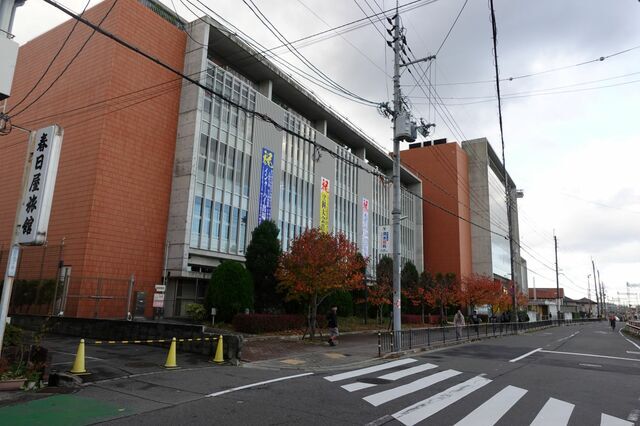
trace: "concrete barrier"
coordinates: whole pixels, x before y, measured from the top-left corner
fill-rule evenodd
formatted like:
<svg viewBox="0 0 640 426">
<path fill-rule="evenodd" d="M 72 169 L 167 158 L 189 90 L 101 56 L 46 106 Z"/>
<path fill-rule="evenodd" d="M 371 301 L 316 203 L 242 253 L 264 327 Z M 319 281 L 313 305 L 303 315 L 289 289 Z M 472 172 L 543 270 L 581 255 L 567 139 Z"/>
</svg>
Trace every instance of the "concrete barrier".
<svg viewBox="0 0 640 426">
<path fill-rule="evenodd" d="M 140 340 L 182 338 L 217 337 L 219 333 L 205 333 L 202 325 L 183 324 L 167 322 L 145 321 L 134 321 L 103 319 L 56 317 L 33 315 L 14 315 L 10 316 L 12 324 L 25 329 L 42 332 L 46 334 L 56 334 L 96 340 Z M 224 358 L 235 363 L 240 360 L 243 341 L 242 336 L 223 332 Z M 202 354 L 213 357 L 215 353 L 215 346 L 208 341 L 181 342 L 178 351 Z M 169 344 L 156 343 L 167 348 Z"/>
</svg>

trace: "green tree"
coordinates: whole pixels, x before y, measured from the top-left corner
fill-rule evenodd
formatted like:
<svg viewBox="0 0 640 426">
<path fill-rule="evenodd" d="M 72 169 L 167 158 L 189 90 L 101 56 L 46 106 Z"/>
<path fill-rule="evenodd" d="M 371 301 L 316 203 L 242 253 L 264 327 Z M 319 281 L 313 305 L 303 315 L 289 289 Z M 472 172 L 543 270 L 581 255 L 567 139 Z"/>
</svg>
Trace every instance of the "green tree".
<svg viewBox="0 0 640 426">
<path fill-rule="evenodd" d="M 415 265 L 412 261 L 408 260 L 404 265 L 401 271 L 401 285 L 403 290 L 413 290 L 418 284 L 419 278 L 419 274 Z"/>
<path fill-rule="evenodd" d="M 206 307 L 206 312 L 210 312 L 211 307 L 215 307 L 217 311 L 216 317 L 223 321 L 230 322 L 235 314 L 242 312 L 244 309 L 253 307 L 253 286 L 250 274 L 241 263 L 234 261 L 225 261 L 214 270 L 208 286 L 205 299 Z"/>
<path fill-rule="evenodd" d="M 271 310 L 275 310 L 281 307 L 282 303 L 281 297 L 276 293 L 277 281 L 275 274 L 278 266 L 278 262 L 282 252 L 280 242 L 278 238 L 279 230 L 275 222 L 270 220 L 265 220 L 252 231 L 252 236 L 251 241 L 246 250 L 246 266 L 252 277 L 254 286 L 255 296 L 255 307 L 258 312 L 266 312 Z"/>
</svg>

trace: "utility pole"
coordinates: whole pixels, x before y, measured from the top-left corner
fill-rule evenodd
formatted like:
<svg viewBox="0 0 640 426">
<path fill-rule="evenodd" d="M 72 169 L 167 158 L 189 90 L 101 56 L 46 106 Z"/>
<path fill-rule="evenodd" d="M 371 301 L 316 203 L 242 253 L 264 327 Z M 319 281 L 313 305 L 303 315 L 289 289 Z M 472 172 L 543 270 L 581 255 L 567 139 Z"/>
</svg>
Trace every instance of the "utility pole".
<svg viewBox="0 0 640 426">
<path fill-rule="evenodd" d="M 594 288 L 596 296 L 597 310 L 597 314 L 598 318 L 600 318 L 602 311 L 601 300 L 599 297 L 598 283 L 597 278 L 595 264 L 593 258 L 592 259 L 592 264 L 594 280 Z"/>
<path fill-rule="evenodd" d="M 600 279 L 600 274 L 598 269 L 597 272 L 597 277 L 600 287 L 601 296 L 601 300 L 605 309 L 605 310 L 602 315 L 606 315 L 607 308 L 605 294 L 604 290 L 604 286 L 601 280 Z"/>
<path fill-rule="evenodd" d="M 415 141 L 418 131 L 424 135 L 428 134 L 428 129 L 434 124 L 423 124 L 419 127 L 411 119 L 409 112 L 403 110 L 403 104 L 400 83 L 400 68 L 418 63 L 435 59 L 433 55 L 400 64 L 401 42 L 406 43 L 402 33 L 398 8 L 396 4 L 396 13 L 392 20 L 394 26 L 392 30 L 393 34 L 394 66 L 393 84 L 394 92 L 393 110 L 391 114 L 393 121 L 393 180 L 392 233 L 393 287 L 393 329 L 395 333 L 401 331 L 401 235 L 400 227 L 401 217 L 401 194 L 400 175 L 401 171 L 400 160 L 400 141 Z M 387 104 L 382 104 L 383 109 L 389 112 Z"/>
<path fill-rule="evenodd" d="M 589 308 L 589 316 L 591 316 L 591 301 L 590 296 L 591 298 L 590 289 L 590 280 L 591 274 L 588 274 L 587 278 L 588 290 Z"/>
<path fill-rule="evenodd" d="M 554 236 L 555 258 L 555 263 L 556 281 L 556 285 L 557 293 L 556 291 L 557 305 L 557 309 L 558 321 L 560 318 L 560 303 L 559 282 L 559 278 L 558 257 L 558 251 L 557 238 L 554 231 Z"/>
<path fill-rule="evenodd" d="M 401 267 L 400 263 L 401 259 L 400 250 L 400 222 L 401 208 L 400 197 L 401 193 L 400 182 L 400 157 L 399 150 L 400 140 L 398 137 L 398 120 L 402 107 L 400 87 L 400 21 L 398 7 L 396 7 L 396 11 L 394 19 L 394 33 L 393 45 L 394 55 L 394 69 L 393 84 L 394 90 L 393 123 L 394 134 L 393 141 L 394 162 L 393 163 L 393 193 L 392 226 L 393 274 L 393 330 L 397 332 L 401 331 L 401 279 L 400 275 Z"/>
</svg>

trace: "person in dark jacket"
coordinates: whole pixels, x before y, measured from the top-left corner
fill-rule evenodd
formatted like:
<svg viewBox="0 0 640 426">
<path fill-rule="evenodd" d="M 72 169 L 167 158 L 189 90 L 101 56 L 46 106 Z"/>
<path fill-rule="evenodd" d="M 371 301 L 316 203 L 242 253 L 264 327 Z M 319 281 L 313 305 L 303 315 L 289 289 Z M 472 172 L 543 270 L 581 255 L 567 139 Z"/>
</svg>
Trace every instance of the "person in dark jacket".
<svg viewBox="0 0 640 426">
<path fill-rule="evenodd" d="M 329 332 L 329 337 L 328 342 L 331 346 L 335 346 L 338 335 L 339 337 L 337 314 L 337 306 L 333 306 L 326 316 Z"/>
</svg>

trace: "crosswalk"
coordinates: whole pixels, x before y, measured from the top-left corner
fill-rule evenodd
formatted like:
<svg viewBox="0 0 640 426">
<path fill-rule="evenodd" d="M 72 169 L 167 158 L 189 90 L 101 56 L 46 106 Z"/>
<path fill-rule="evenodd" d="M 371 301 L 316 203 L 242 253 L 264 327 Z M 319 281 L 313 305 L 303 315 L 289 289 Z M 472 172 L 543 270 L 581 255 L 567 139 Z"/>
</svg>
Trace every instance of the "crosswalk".
<svg viewBox="0 0 640 426">
<path fill-rule="evenodd" d="M 469 378 L 460 371 L 449 369 L 439 369 L 437 365 L 430 363 L 421 363 L 412 357 L 324 377 L 329 382 L 352 381 L 341 386 L 345 391 L 358 394 L 365 401 L 376 408 L 387 403 L 420 392 L 437 384 L 457 382 L 444 390 L 406 407 L 394 413 L 390 413 L 390 417 L 407 426 L 420 423 L 441 412 L 460 400 L 490 384 L 493 381 L 482 374 Z M 508 385 L 492 395 L 469 413 L 458 413 L 462 419 L 457 422 L 456 426 L 493 426 L 510 410 L 526 396 L 528 390 L 519 387 Z M 551 425 L 558 426 L 567 425 L 575 408 L 575 404 L 550 397 L 531 421 L 522 421 L 535 426 Z M 633 423 L 601 412 L 600 426 L 633 426 Z M 395 384 L 402 379 L 411 379 L 408 383 Z"/>
</svg>

